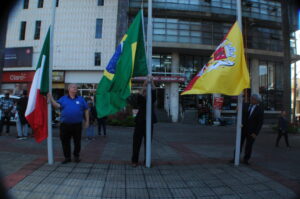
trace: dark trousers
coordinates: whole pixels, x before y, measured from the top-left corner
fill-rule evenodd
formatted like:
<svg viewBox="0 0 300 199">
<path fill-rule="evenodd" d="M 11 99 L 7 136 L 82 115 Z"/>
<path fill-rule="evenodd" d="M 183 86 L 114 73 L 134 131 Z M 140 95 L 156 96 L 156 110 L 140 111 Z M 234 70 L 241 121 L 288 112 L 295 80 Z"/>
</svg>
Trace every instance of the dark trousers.
<svg viewBox="0 0 300 199">
<path fill-rule="evenodd" d="M 279 131 L 278 134 L 276 141 L 276 146 L 279 146 L 279 142 L 282 136 L 286 137 L 285 138 L 286 146 L 289 147 L 288 134 L 288 133 L 283 131 Z"/>
<path fill-rule="evenodd" d="M 71 138 L 73 138 L 74 144 L 74 150 L 73 154 L 75 157 L 79 157 L 79 155 L 81 148 L 81 139 L 82 123 L 76 123 L 72 124 L 68 123 L 62 123 L 60 127 L 60 139 L 61 139 L 64 156 L 67 159 L 71 158 Z"/>
<path fill-rule="evenodd" d="M 106 119 L 100 118 L 97 119 L 98 123 L 98 134 L 101 135 L 101 128 L 103 128 L 103 132 L 105 136 L 106 134 Z"/>
<path fill-rule="evenodd" d="M 146 125 L 144 124 L 138 124 L 135 126 L 133 138 L 132 156 L 132 163 L 138 163 L 139 159 L 139 154 L 141 146 L 143 140 L 144 138 L 144 155 L 146 152 Z M 151 138 L 152 140 L 153 132 L 153 126 L 152 124 L 151 131 Z"/>
<path fill-rule="evenodd" d="M 0 135 L 2 133 L 3 127 L 5 124 L 6 126 L 6 133 L 9 133 L 10 129 L 10 115 L 6 115 L 8 116 L 3 116 L 1 117 L 0 128 Z"/>
<path fill-rule="evenodd" d="M 246 143 L 244 155 L 244 160 L 247 161 L 251 158 L 252 150 L 253 145 L 255 141 L 255 137 L 254 139 L 253 137 L 249 135 L 244 132 L 242 132 L 241 139 L 241 146 L 240 150 L 242 153 L 243 146 L 246 140 Z"/>
</svg>

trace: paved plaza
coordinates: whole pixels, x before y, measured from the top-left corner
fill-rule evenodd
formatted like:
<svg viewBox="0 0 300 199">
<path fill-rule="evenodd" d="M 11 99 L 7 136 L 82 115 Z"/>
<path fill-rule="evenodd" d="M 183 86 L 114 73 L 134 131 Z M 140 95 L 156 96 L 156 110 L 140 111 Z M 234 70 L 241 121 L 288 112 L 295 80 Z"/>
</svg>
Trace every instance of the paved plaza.
<svg viewBox="0 0 300 199">
<path fill-rule="evenodd" d="M 130 161 L 131 155 L 133 128 L 125 127 L 115 127 L 109 126 L 107 136 L 96 136 L 96 140 L 88 141 L 83 135 L 82 144 L 81 163 L 60 164 L 63 159 L 60 142 L 58 136 L 58 129 L 54 129 L 54 144 L 55 164 L 50 166 L 47 162 L 47 141 L 40 144 L 34 142 L 33 138 L 26 140 L 16 140 L 14 130 L 8 135 L 0 136 L 0 159 L 1 171 L 10 195 L 13 199 L 46 199 L 50 198 L 57 199 L 94 199 L 98 198 L 123 199 L 162 199 L 166 198 L 235 199 L 259 199 L 263 198 L 294 199 L 300 198 L 300 160 L 299 156 L 300 148 L 300 135 L 290 135 L 291 149 L 287 149 L 282 141 L 280 148 L 275 147 L 276 134 L 269 128 L 264 128 L 254 146 L 254 153 L 249 166 L 243 165 L 236 167 L 229 163 L 233 154 L 235 139 L 235 126 L 224 127 L 181 124 L 160 123 L 155 126 L 153 141 L 152 168 L 146 168 L 141 165 L 136 168 L 131 167 Z M 142 149 L 140 161 L 142 163 L 144 159 Z"/>
</svg>

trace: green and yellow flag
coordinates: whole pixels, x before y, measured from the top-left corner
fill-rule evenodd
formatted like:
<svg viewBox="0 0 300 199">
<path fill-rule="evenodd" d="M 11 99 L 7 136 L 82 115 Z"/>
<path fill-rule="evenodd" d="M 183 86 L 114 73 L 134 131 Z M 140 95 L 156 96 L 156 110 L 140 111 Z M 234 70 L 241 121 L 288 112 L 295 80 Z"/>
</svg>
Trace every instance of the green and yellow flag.
<svg viewBox="0 0 300 199">
<path fill-rule="evenodd" d="M 242 34 L 237 22 L 231 27 L 231 29 L 221 44 L 220 44 L 212 55 L 210 60 L 191 81 L 181 95 L 192 94 L 202 94 L 217 93 L 234 96 L 238 95 L 246 88 L 250 88 L 250 81 L 249 74 L 246 63 L 244 53 L 243 39 Z"/>
<path fill-rule="evenodd" d="M 137 76 L 145 76 L 148 74 L 146 56 L 145 48 L 144 43 L 144 38 L 142 20 L 143 15 L 141 10 L 139 12 L 130 26 L 127 32 L 118 46 L 115 52 L 107 66 L 105 70 L 104 69 L 104 74 L 98 86 L 96 93 L 96 105 L 97 115 L 99 118 L 116 113 L 126 106 L 126 100 L 129 96 L 131 91 L 131 78 Z"/>
</svg>

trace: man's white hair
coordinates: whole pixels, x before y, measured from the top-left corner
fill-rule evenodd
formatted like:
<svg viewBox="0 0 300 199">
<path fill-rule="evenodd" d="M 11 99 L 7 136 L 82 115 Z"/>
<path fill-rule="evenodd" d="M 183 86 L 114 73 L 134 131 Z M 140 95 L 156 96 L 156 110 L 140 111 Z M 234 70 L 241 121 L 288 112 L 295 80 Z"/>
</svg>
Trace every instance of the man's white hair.
<svg viewBox="0 0 300 199">
<path fill-rule="evenodd" d="M 262 102 L 262 99 L 260 95 L 256 93 L 254 94 L 252 94 L 251 97 L 255 99 L 259 102 Z"/>
</svg>

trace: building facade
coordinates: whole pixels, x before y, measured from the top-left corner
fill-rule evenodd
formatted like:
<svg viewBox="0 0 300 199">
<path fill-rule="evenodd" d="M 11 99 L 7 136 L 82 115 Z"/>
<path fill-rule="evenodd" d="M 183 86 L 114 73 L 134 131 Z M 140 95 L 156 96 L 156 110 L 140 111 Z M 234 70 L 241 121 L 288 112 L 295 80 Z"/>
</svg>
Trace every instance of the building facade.
<svg viewBox="0 0 300 199">
<path fill-rule="evenodd" d="M 180 96 L 180 92 L 186 87 L 188 83 L 207 61 L 214 50 L 220 43 L 236 19 L 236 0 L 153 0 L 153 47 L 152 68 L 157 88 L 157 110 L 165 112 L 172 122 L 184 120 L 206 120 L 211 117 L 214 101 L 211 95 Z M 145 12 L 145 22 L 147 22 L 147 1 L 137 0 L 93 0 L 89 1 L 75 0 L 56 1 L 56 13 L 54 31 L 54 63 L 53 82 L 54 94 L 62 96 L 67 83 L 79 83 L 81 94 L 86 97 L 92 97 L 102 75 L 104 69 L 133 18 L 142 6 Z M 246 98 L 252 93 L 258 93 L 262 95 L 265 113 L 269 115 L 276 114 L 283 109 L 290 110 L 291 102 L 291 88 L 290 53 L 297 52 L 290 48 L 289 42 L 295 27 L 289 27 L 289 13 L 293 13 L 293 5 L 286 5 L 279 0 L 244 0 L 242 3 L 243 29 L 245 52 L 251 78 L 251 89 L 244 93 Z M 29 88 L 46 33 L 51 22 L 51 1 L 37 0 L 16 0 L 15 4 L 9 12 L 6 35 L 4 66 L 1 89 L 10 91 L 14 94 L 18 95 L 22 89 Z M 223 116 L 235 114 L 237 97 L 221 96 L 223 102 L 222 109 Z M 133 85 L 133 91 L 137 91 L 142 83 L 136 78 Z"/>
<path fill-rule="evenodd" d="M 112 0 L 108 1 L 100 0 L 87 1 L 75 0 L 66 0 L 62 1 L 56 0 L 56 11 L 54 31 L 54 49 L 53 86 L 55 93 L 62 95 L 66 84 L 71 83 L 78 83 L 82 95 L 87 96 L 92 96 L 94 91 L 102 76 L 103 70 L 114 52 L 116 44 L 116 34 L 118 6 L 118 0 Z M 13 94 L 18 95 L 20 90 L 29 88 L 41 49 L 52 18 L 52 1 L 34 0 L 19 0 L 10 11 L 6 36 L 4 65 L 2 86 L 2 90 L 10 90 Z"/>
</svg>

